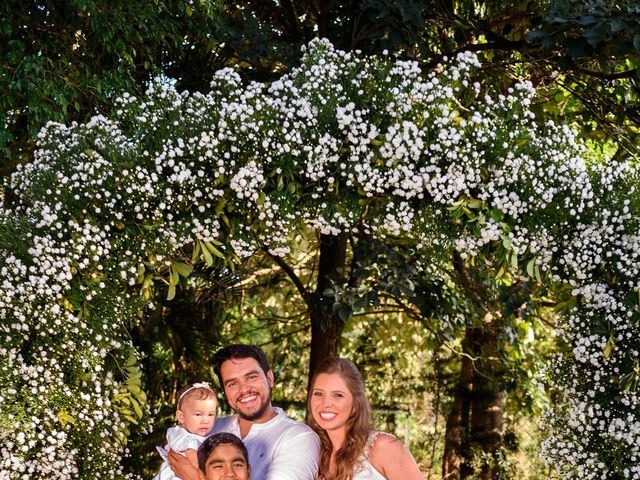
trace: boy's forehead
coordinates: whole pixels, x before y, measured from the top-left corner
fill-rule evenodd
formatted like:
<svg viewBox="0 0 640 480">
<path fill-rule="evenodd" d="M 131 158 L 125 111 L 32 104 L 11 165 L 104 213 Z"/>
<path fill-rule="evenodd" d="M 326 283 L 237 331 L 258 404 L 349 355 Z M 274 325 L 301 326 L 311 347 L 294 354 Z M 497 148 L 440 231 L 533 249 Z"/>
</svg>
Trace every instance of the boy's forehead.
<svg viewBox="0 0 640 480">
<path fill-rule="evenodd" d="M 226 457 L 230 455 L 230 453 L 236 457 L 245 460 L 242 450 L 237 446 L 231 443 L 222 443 L 218 445 L 209 453 L 208 460 L 214 460 L 222 457 Z M 233 454 L 228 450 L 233 449 Z"/>
</svg>

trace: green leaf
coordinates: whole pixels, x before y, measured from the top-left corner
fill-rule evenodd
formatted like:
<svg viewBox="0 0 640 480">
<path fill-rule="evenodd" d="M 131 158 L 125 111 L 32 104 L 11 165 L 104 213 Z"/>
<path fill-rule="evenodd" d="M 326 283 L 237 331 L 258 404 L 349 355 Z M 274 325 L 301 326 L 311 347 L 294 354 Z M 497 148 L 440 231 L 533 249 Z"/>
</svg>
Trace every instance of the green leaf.
<svg viewBox="0 0 640 480">
<path fill-rule="evenodd" d="M 130 423 L 137 425 L 138 423 L 137 419 L 136 419 L 130 414 L 124 414 L 123 412 L 122 417 L 125 419 Z"/>
<path fill-rule="evenodd" d="M 535 277 L 538 282 L 541 283 L 542 283 L 542 278 L 540 269 L 539 265 L 536 264 L 534 268 Z"/>
<path fill-rule="evenodd" d="M 224 259 L 226 259 L 225 255 L 216 248 L 212 243 L 208 241 L 204 241 L 203 243 L 205 246 L 209 251 L 209 252 L 218 257 Z"/>
<path fill-rule="evenodd" d="M 127 383 L 132 384 L 139 384 L 140 381 L 142 376 L 142 371 L 136 368 L 135 371 L 131 372 L 131 370 L 127 375 Z"/>
<path fill-rule="evenodd" d="M 612 353 L 616 346 L 615 342 L 613 338 L 614 337 L 610 337 L 605 346 L 603 350 L 603 354 L 605 358 L 605 359 L 609 359 L 611 357 Z"/>
<path fill-rule="evenodd" d="M 213 265 L 213 258 L 207 247 L 203 245 L 201 245 L 201 249 L 206 265 L 210 267 Z"/>
<path fill-rule="evenodd" d="M 143 263 L 140 263 L 137 269 L 137 274 L 136 283 L 141 283 L 144 281 L 146 269 Z"/>
<path fill-rule="evenodd" d="M 564 301 L 560 302 L 557 303 L 554 308 L 555 311 L 560 313 L 561 312 L 566 312 L 570 310 L 575 306 L 577 302 L 577 298 L 573 296 L 570 297 L 570 298 Z"/>
<path fill-rule="evenodd" d="M 62 425 L 63 426 L 70 423 L 70 424 L 75 425 L 75 418 L 65 411 L 64 410 L 59 412 L 58 413 L 58 419 Z"/>
<path fill-rule="evenodd" d="M 138 360 L 134 352 L 132 351 L 129 356 L 125 364 L 126 367 L 137 367 L 138 361 Z"/>
<path fill-rule="evenodd" d="M 468 199 L 466 203 L 468 207 L 474 209 L 478 209 L 482 207 L 483 205 L 483 201 L 478 199 L 477 199 L 472 198 Z"/>
<path fill-rule="evenodd" d="M 172 266 L 170 270 L 169 280 L 169 284 L 170 286 L 174 286 L 178 284 L 179 280 L 179 275 L 173 265 Z"/>
<path fill-rule="evenodd" d="M 194 268 L 189 265 L 181 262 L 177 262 L 173 264 L 173 266 L 178 274 L 186 278 L 187 277 L 192 273 L 193 269 Z"/>
<path fill-rule="evenodd" d="M 122 393 L 114 396 L 112 400 L 115 402 L 118 402 L 126 405 L 130 405 L 131 403 L 130 398 L 128 393 Z"/>
<path fill-rule="evenodd" d="M 131 398 L 131 404 L 133 408 L 135 413 L 138 417 L 138 418 L 142 418 L 143 417 L 143 413 L 141 408 L 137 401 L 133 398 Z"/>
<path fill-rule="evenodd" d="M 344 322 L 346 322 L 352 314 L 352 310 L 350 306 L 345 306 L 343 305 L 338 311 L 338 317 Z"/>
<path fill-rule="evenodd" d="M 174 285 L 170 285 L 168 289 L 167 295 L 166 299 L 169 300 L 169 301 L 174 299 L 176 294 L 176 286 Z"/>
<path fill-rule="evenodd" d="M 495 221 L 497 222 L 501 222 L 504 218 L 504 214 L 499 210 L 495 208 L 489 211 L 489 217 Z"/>
<path fill-rule="evenodd" d="M 200 246 L 200 242 L 196 240 L 195 245 L 192 253 L 192 257 L 191 259 L 192 263 L 195 263 L 198 258 L 200 254 L 201 247 Z"/>
<path fill-rule="evenodd" d="M 620 381 L 620 386 L 628 391 L 637 391 L 638 385 L 640 378 L 640 364 L 636 358 L 634 361 L 634 366 L 632 371 L 621 376 Z"/>
<path fill-rule="evenodd" d="M 535 265 L 535 261 L 537 257 L 534 257 L 528 261 L 526 267 L 526 271 L 529 276 L 529 277 L 534 278 L 535 274 L 534 269 Z"/>
</svg>

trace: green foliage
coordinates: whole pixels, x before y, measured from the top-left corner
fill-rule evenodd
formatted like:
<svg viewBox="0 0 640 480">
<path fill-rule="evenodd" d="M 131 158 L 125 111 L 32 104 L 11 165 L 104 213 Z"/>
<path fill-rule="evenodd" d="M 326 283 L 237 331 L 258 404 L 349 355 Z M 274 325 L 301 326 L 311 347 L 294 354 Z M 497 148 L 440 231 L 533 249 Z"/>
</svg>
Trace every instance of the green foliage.
<svg viewBox="0 0 640 480">
<path fill-rule="evenodd" d="M 214 0 L 182 1 L 112 1 L 76 0 L 68 2 L 51 2 L 32 0 L 21 2 L 4 2 L 0 8 L 0 57 L 3 63 L 0 72 L 0 138 L 1 166 L 4 171 L 11 163 L 27 161 L 33 149 L 33 137 L 47 121 L 83 121 L 97 111 L 107 111 L 117 92 L 138 90 L 156 72 L 169 70 L 180 64 L 191 54 L 190 50 L 211 51 L 217 46 L 221 27 L 219 2 Z M 175 70 L 172 75 L 181 80 L 186 74 Z"/>
<path fill-rule="evenodd" d="M 61 5 L 33 0 L 3 7 L 0 17 L 2 68 L 0 74 L 2 125 L 0 136 L 4 173 L 32 157 L 34 135 L 48 121 L 83 121 L 96 111 L 106 112 L 115 92 L 125 90 L 140 92 L 155 73 L 177 80 L 180 90 L 205 91 L 214 71 L 225 65 L 235 65 L 244 77 L 262 81 L 274 79 L 297 64 L 299 47 L 318 35 L 329 39 L 340 48 L 374 54 L 387 50 L 390 54 L 421 61 L 426 72 L 448 57 L 466 49 L 480 51 L 486 61 L 485 80 L 506 90 L 518 78 L 530 78 L 542 92 L 549 88 L 543 107 L 546 114 L 575 117 L 575 123 L 596 139 L 612 138 L 629 150 L 635 149 L 638 125 L 635 70 L 638 60 L 639 37 L 635 2 L 578 1 L 544 2 L 529 0 L 515 4 L 509 1 L 471 2 L 360 0 L 323 2 L 318 8 L 310 1 L 273 3 L 248 1 L 220 2 L 214 0 L 154 2 L 100 2 L 76 1 Z"/>
<path fill-rule="evenodd" d="M 549 10 L 543 18 L 540 30 L 531 31 L 528 36 L 532 40 L 538 41 L 546 48 L 558 47 L 564 50 L 574 59 L 601 59 L 605 61 L 601 64 L 606 68 L 606 62 L 630 56 L 637 57 L 640 53 L 640 5 L 634 0 L 611 2 L 600 0 L 562 0 L 549 2 Z"/>
</svg>

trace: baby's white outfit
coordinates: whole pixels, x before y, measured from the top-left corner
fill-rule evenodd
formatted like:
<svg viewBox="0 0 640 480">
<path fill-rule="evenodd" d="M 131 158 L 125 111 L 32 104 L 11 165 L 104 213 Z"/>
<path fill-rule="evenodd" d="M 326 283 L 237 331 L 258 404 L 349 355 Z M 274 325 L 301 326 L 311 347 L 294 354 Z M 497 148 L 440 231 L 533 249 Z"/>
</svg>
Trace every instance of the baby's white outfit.
<svg viewBox="0 0 640 480">
<path fill-rule="evenodd" d="M 197 450 L 200 445 L 207 437 L 191 433 L 184 428 L 178 425 L 168 429 L 166 435 L 167 443 L 164 450 L 171 450 L 179 452 L 189 449 Z M 154 480 L 176 480 L 180 478 L 176 477 L 165 459 L 161 466 L 160 471 L 154 478 Z"/>
</svg>

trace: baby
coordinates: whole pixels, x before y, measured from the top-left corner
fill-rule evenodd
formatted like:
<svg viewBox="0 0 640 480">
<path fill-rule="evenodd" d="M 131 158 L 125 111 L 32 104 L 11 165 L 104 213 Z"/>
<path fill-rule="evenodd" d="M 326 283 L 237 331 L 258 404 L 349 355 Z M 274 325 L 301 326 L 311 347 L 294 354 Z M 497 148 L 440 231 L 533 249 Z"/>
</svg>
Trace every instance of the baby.
<svg viewBox="0 0 640 480">
<path fill-rule="evenodd" d="M 209 384 L 204 382 L 191 384 L 182 388 L 178 393 L 176 416 L 179 425 L 169 428 L 166 435 L 167 443 L 166 448 L 156 447 L 164 460 L 159 472 L 153 480 L 168 480 L 179 479 L 173 473 L 167 461 L 167 450 L 170 449 L 184 454 L 194 466 L 198 465 L 197 449 L 211 431 L 215 422 L 217 405 L 218 405 L 216 394 Z"/>
</svg>

